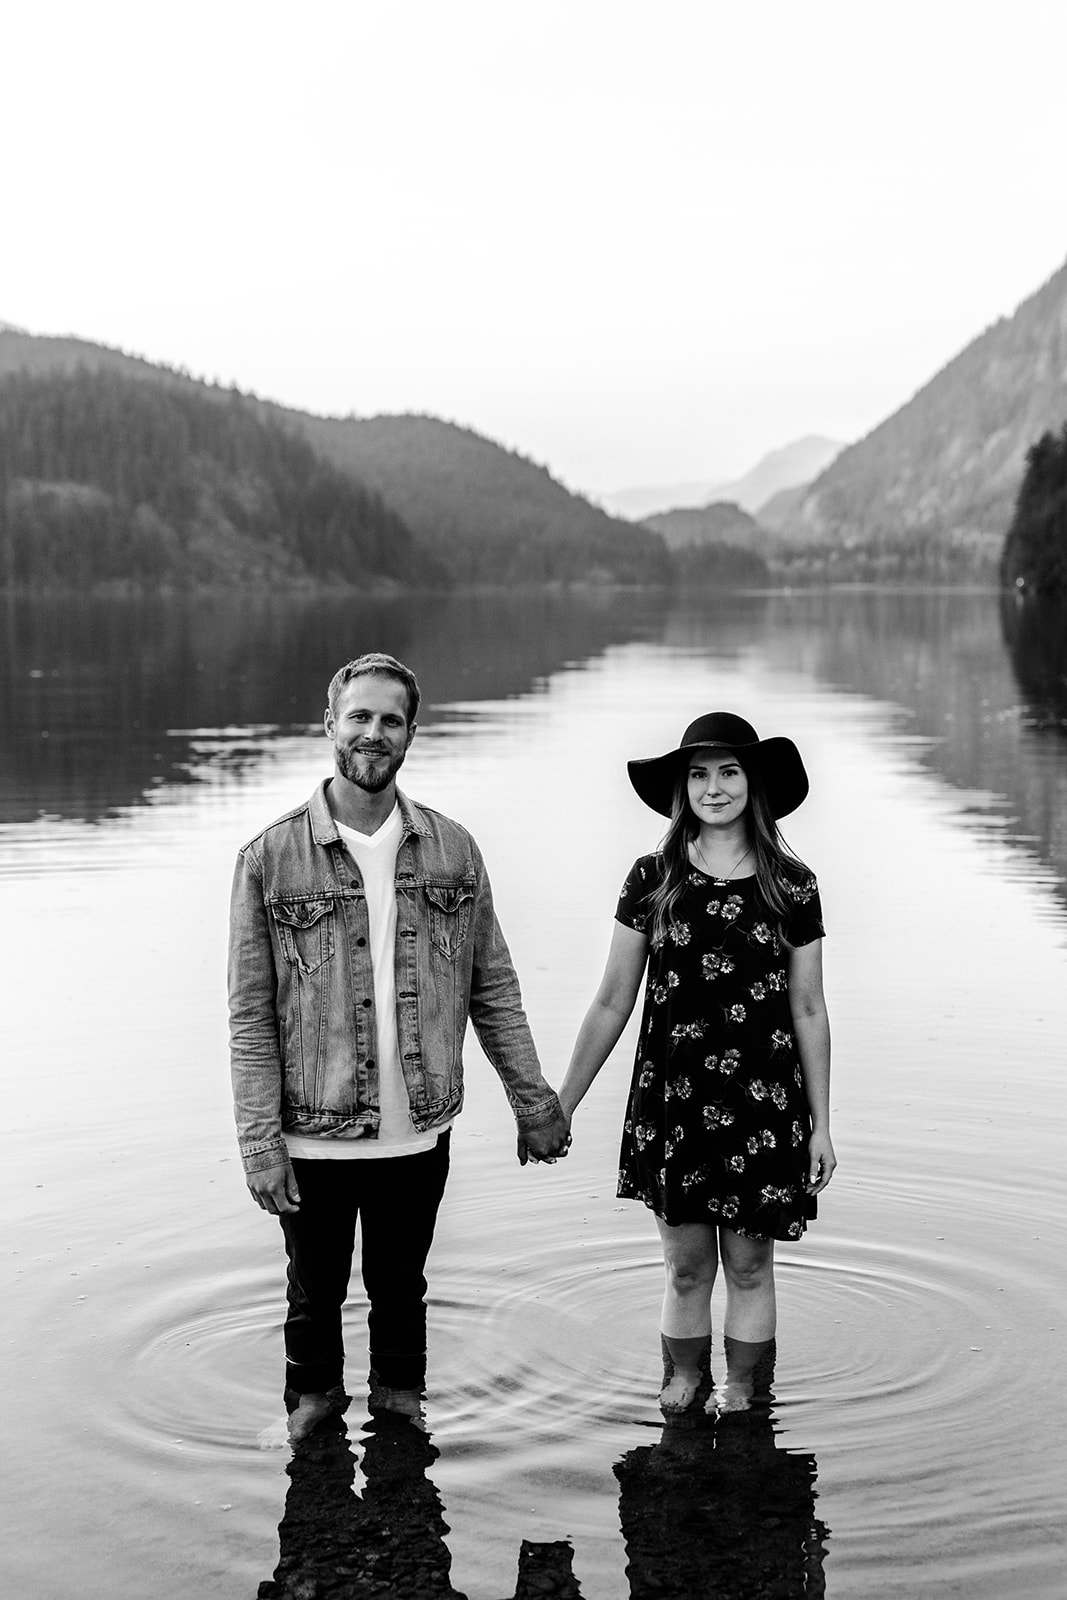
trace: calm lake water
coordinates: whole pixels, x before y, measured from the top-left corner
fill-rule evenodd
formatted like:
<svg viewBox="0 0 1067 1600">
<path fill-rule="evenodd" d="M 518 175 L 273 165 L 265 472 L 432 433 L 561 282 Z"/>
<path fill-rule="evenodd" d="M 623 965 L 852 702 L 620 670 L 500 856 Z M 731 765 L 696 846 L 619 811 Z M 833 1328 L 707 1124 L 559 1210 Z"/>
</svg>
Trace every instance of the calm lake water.
<svg viewBox="0 0 1067 1600">
<path fill-rule="evenodd" d="M 1067 1052 L 1067 724 L 1057 668 L 989 594 L 834 593 L 722 598 L 687 610 L 654 599 L 259 603 L 251 601 L 7 605 L 0 668 L 0 937 L 5 978 L 3 1148 L 9 1217 L 4 1273 L 6 1404 L 4 1591 L 36 1600 L 248 1600 L 311 1542 L 352 1575 L 357 1595 L 458 1594 L 477 1600 L 539 1592 L 596 1597 L 754 1594 L 1060 1600 L 1064 1593 Z M 276 1225 L 247 1199 L 234 1146 L 228 1092 L 223 973 L 228 886 L 236 846 L 306 794 L 329 766 L 318 718 L 333 667 L 366 648 L 388 648 L 415 666 L 428 702 L 403 777 L 407 791 L 470 825 L 483 847 L 548 1077 L 558 1080 L 604 959 L 619 883 L 658 830 L 625 781 L 624 760 L 668 748 L 694 714 L 723 706 L 799 741 L 813 793 L 786 831 L 823 886 L 838 1174 L 805 1241 L 779 1250 L 780 1322 L 772 1418 L 730 1419 L 696 1433 L 665 1432 L 656 1405 L 661 1270 L 651 1217 L 613 1196 L 617 1141 L 634 1037 L 632 1026 L 580 1112 L 568 1162 L 520 1171 L 500 1085 L 471 1044 L 469 1104 L 453 1134 L 453 1173 L 431 1262 L 429 1437 L 368 1427 L 362 1384 L 365 1322 L 358 1294 L 348 1310 L 351 1404 L 344 1424 L 292 1472 L 281 1438 L 282 1247 Z M 701 1558 L 707 1590 L 665 1577 L 680 1546 Z"/>
</svg>

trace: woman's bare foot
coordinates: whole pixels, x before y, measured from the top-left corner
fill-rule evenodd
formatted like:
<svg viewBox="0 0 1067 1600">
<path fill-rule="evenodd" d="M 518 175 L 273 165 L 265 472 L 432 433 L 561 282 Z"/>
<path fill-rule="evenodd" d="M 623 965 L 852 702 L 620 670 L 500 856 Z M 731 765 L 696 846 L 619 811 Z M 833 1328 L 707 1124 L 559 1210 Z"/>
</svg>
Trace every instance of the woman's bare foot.
<svg viewBox="0 0 1067 1600">
<path fill-rule="evenodd" d="M 685 1371 L 676 1368 L 667 1384 L 665 1384 L 659 1395 L 659 1404 L 662 1411 L 679 1411 L 687 1409 L 695 1401 L 703 1376 L 699 1370 Z"/>
<path fill-rule="evenodd" d="M 703 1410 L 713 1386 L 710 1370 L 711 1340 L 709 1335 L 690 1338 L 661 1335 L 661 1348 L 663 1360 L 663 1382 L 659 1397 L 660 1410 L 671 1415 L 690 1410 Z"/>
<path fill-rule="evenodd" d="M 307 1438 L 314 1428 L 337 1408 L 335 1400 L 326 1392 L 311 1392 L 301 1394 L 294 1409 L 290 1412 L 288 1422 L 288 1431 L 290 1443 L 295 1445 Z"/>
<path fill-rule="evenodd" d="M 751 1409 L 757 1391 L 761 1396 L 769 1396 L 776 1353 L 775 1338 L 752 1342 L 740 1340 L 728 1334 L 723 1336 L 727 1366 L 726 1379 L 716 1393 L 716 1408 L 719 1413 L 742 1412 Z"/>
<path fill-rule="evenodd" d="M 716 1409 L 720 1414 L 750 1410 L 754 1389 L 754 1385 L 751 1377 L 746 1378 L 732 1377 L 728 1375 L 726 1381 L 716 1392 L 714 1399 Z"/>
</svg>

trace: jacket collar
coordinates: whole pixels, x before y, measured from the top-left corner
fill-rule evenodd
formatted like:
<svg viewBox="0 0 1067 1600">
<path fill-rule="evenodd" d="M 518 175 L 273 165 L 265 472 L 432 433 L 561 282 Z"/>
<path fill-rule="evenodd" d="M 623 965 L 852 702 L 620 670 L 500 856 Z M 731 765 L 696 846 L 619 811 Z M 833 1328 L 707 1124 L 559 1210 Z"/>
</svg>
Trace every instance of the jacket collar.
<svg viewBox="0 0 1067 1600">
<path fill-rule="evenodd" d="M 326 785 L 329 779 L 323 779 L 313 792 L 308 803 L 313 835 L 317 845 L 326 846 L 340 842 L 340 836 L 325 796 Z M 432 832 L 421 809 L 398 788 L 397 797 L 401 813 L 404 834 L 414 834 L 428 837 Z"/>
</svg>

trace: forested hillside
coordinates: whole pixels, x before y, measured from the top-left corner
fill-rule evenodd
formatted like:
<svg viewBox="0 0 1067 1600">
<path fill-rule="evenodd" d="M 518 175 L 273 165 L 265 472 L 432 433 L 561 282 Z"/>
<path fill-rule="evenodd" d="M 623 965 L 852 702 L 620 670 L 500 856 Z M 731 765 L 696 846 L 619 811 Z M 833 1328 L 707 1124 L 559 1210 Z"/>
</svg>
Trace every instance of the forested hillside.
<svg viewBox="0 0 1067 1600">
<path fill-rule="evenodd" d="M 547 470 L 471 431 L 430 416 L 403 415 L 328 420 L 301 413 L 285 412 L 323 454 L 381 493 L 459 581 L 535 582 L 589 580 L 660 584 L 671 581 L 671 566 L 661 539 L 644 528 L 612 517 L 560 485 Z"/>
<path fill-rule="evenodd" d="M 1067 427 L 1066 423 L 1058 436 L 1048 431 L 1028 452 L 1027 466 L 1003 553 L 1001 575 L 1004 583 L 1038 595 L 1067 597 Z"/>
<path fill-rule="evenodd" d="M 769 543 L 767 534 L 756 519 L 734 502 L 715 502 L 696 508 L 679 508 L 645 517 L 645 524 L 661 534 L 670 549 L 713 543 L 726 543 L 750 550 L 762 551 Z"/>
<path fill-rule="evenodd" d="M 105 583 L 185 586 L 226 582 L 325 582 L 370 587 L 424 580 L 435 575 L 401 519 L 376 496 L 315 454 L 308 442 L 251 409 L 238 394 L 199 392 L 194 386 L 141 382 L 121 371 L 77 369 L 72 372 L 13 372 L 0 377 L 0 581 L 10 587 L 77 588 Z"/>
<path fill-rule="evenodd" d="M 677 583 L 690 587 L 766 587 L 772 583 L 772 574 L 763 553 L 769 543 L 766 533 L 750 515 L 736 504 L 716 502 L 700 508 L 681 508 L 648 516 L 644 522 L 663 537 L 670 551 Z"/>
<path fill-rule="evenodd" d="M 994 575 L 1030 446 L 1045 430 L 1059 430 L 1067 416 L 1067 265 L 1006 319 L 1000 320 L 969 345 L 906 404 L 861 441 L 847 449 L 816 480 L 783 530 L 796 543 L 863 551 L 873 572 L 903 570 L 938 576 L 951 569 Z"/>
<path fill-rule="evenodd" d="M 273 435 L 309 443 L 322 467 L 369 491 L 366 498 L 382 512 L 393 510 L 397 528 L 409 528 L 413 537 L 397 560 L 399 581 L 427 586 L 439 583 L 516 584 L 573 583 L 670 584 L 674 569 L 661 539 L 649 530 L 612 517 L 565 489 L 543 468 L 473 432 L 426 416 L 324 419 L 194 380 L 189 374 L 83 340 L 37 336 L 0 325 L 0 375 L 113 374 L 172 395 L 191 396 L 268 423 Z M 106 514 L 106 505 L 100 501 L 75 513 L 83 525 Z M 139 559 L 148 562 L 150 538 L 128 540 L 130 551 L 143 546 Z"/>
</svg>

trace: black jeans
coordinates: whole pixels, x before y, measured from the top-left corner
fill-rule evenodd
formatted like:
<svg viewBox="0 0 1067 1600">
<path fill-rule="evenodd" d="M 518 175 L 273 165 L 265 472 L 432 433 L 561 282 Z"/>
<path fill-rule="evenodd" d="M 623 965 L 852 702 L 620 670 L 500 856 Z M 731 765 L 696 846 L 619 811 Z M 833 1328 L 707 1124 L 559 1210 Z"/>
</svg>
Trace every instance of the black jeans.
<svg viewBox="0 0 1067 1600">
<path fill-rule="evenodd" d="M 361 1274 L 369 1302 L 369 1344 L 371 1365 L 381 1385 L 397 1388 L 421 1388 L 425 1382 L 426 1357 L 425 1265 L 448 1172 L 450 1133 L 446 1129 L 433 1149 L 408 1156 L 346 1160 L 292 1160 L 301 1198 L 300 1210 L 280 1216 L 288 1257 L 286 1338 L 287 1386 L 298 1393 L 322 1392 L 343 1383 L 344 1355 L 342 1313 L 350 1278 L 357 1218 L 361 1229 Z"/>
</svg>

